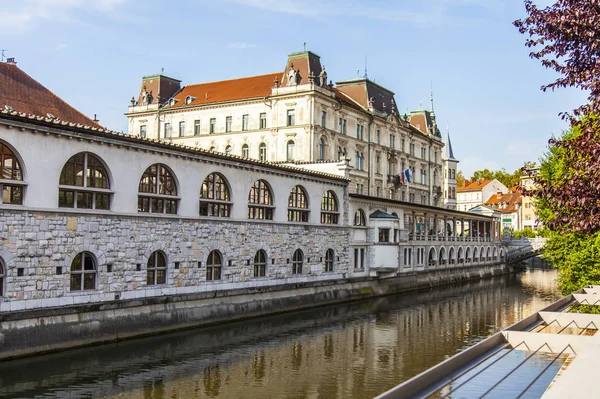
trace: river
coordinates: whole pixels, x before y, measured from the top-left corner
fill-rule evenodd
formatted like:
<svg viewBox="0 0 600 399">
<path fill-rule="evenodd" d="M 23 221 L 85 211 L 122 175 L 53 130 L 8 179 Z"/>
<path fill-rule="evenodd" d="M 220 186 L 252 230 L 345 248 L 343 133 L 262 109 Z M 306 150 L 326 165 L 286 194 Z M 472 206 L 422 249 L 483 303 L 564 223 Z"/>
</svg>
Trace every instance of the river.
<svg viewBox="0 0 600 399">
<path fill-rule="evenodd" d="M 491 334 L 539 310 L 559 297 L 554 284 L 556 270 L 531 269 L 519 275 L 504 276 L 412 293 L 216 326 L 40 356 L 0 363 L 0 398 L 119 398 L 130 399 L 215 398 L 370 398 L 404 381 L 487 337 Z"/>
</svg>

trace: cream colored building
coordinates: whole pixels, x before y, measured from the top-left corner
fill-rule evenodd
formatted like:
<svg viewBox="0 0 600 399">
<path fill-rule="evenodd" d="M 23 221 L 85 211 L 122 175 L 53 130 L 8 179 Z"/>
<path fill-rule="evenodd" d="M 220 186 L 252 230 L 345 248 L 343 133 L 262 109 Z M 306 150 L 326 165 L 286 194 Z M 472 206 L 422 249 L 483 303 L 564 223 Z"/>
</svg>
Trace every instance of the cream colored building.
<svg viewBox="0 0 600 399">
<path fill-rule="evenodd" d="M 528 196 L 522 196 L 522 204 L 521 213 L 522 217 L 521 224 L 522 228 L 528 227 L 536 231 L 540 226 L 536 212 L 537 211 L 534 202 L 533 198 Z M 537 174 L 539 169 L 535 168 L 531 170 L 531 174 L 526 174 L 521 176 L 521 186 L 527 190 L 535 188 L 534 179 Z"/>
<path fill-rule="evenodd" d="M 472 208 L 486 203 L 493 195 L 499 193 L 504 194 L 509 192 L 509 189 L 503 184 L 496 179 L 491 180 L 483 180 L 471 182 L 472 183 L 466 182 L 464 186 L 457 188 L 457 210 L 462 211 L 468 211 Z"/>
<path fill-rule="evenodd" d="M 338 81 L 334 86 L 317 54 L 306 51 L 289 55 L 284 71 L 239 79 L 182 86 L 179 80 L 160 75 L 143 77 L 139 95 L 133 98 L 127 113 L 130 134 L 269 162 L 295 164 L 304 168 L 320 170 L 351 166 L 351 193 L 366 195 L 440 207 L 444 206 L 444 189 L 455 184 L 455 180 L 443 182 L 443 144 L 433 111 L 418 111 L 403 115 L 399 114 L 393 92 L 366 78 Z M 406 175 L 411 175 L 412 181 L 406 182 Z"/>
</svg>

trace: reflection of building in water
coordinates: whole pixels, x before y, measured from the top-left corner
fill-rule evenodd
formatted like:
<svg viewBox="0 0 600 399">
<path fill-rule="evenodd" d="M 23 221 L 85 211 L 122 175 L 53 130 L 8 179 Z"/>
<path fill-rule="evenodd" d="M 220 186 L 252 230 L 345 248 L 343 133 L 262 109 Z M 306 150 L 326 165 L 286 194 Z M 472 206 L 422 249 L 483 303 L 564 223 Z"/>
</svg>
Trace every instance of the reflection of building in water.
<svg viewBox="0 0 600 399">
<path fill-rule="evenodd" d="M 273 327 L 274 338 L 258 340 L 256 344 L 241 348 L 226 346 L 199 359 L 179 360 L 175 364 L 163 365 L 138 373 L 136 378 L 151 382 L 161 378 L 161 384 L 148 385 L 142 390 L 135 389 L 126 394 L 120 393 L 119 398 L 189 397 L 209 397 L 230 398 L 245 397 L 356 398 L 371 397 L 446 359 L 461 350 L 539 309 L 551 300 L 542 298 L 534 301 L 504 278 L 467 284 L 455 290 L 444 289 L 404 296 L 382 298 L 374 305 L 378 311 L 354 317 L 339 314 L 336 308 L 324 310 L 319 314 L 318 321 L 307 319 L 298 330 L 277 332 Z M 552 278 L 524 275 L 523 280 L 540 281 L 543 285 Z M 151 385 L 155 391 L 147 391 Z"/>
</svg>

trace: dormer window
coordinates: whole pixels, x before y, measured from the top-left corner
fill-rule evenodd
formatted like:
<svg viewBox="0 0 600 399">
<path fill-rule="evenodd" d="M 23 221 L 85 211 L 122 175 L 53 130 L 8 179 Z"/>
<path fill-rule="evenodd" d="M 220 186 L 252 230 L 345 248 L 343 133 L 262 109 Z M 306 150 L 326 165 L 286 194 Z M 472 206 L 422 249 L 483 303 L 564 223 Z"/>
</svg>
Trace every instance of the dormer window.
<svg viewBox="0 0 600 399">
<path fill-rule="evenodd" d="M 10 112 L 14 111 L 13 107 L 12 107 L 9 105 L 5 105 L 5 109 Z"/>
<path fill-rule="evenodd" d="M 51 119 L 56 119 L 56 117 L 51 113 L 47 113 L 47 117 Z"/>
<path fill-rule="evenodd" d="M 185 99 L 185 104 L 187 105 L 191 104 L 191 103 L 195 98 L 196 97 L 188 96 Z"/>
<path fill-rule="evenodd" d="M 176 104 L 177 100 L 175 98 L 171 98 L 169 101 L 169 105 L 172 106 L 174 106 Z"/>
</svg>

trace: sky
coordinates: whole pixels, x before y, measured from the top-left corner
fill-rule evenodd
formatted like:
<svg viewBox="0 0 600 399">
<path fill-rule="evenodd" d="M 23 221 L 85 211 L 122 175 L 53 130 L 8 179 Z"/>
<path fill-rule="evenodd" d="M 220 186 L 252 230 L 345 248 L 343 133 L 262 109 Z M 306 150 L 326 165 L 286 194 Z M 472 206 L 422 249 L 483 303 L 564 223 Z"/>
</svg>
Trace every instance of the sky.
<svg viewBox="0 0 600 399">
<path fill-rule="evenodd" d="M 102 125 L 117 131 L 127 131 L 126 113 L 130 98 L 139 94 L 142 76 L 160 73 L 182 80 L 183 85 L 284 71 L 288 54 L 305 48 L 319 54 L 331 80 L 340 81 L 364 75 L 366 55 L 368 78 L 393 91 L 400 113 L 429 107 L 432 88 L 438 124 L 443 132 L 449 129 L 455 157 L 460 160 L 459 167 L 467 178 L 476 170 L 486 168 L 513 171 L 528 161 L 537 161 L 546 151 L 548 139 L 561 134 L 568 126 L 558 115 L 585 103 L 587 94 L 572 88 L 543 93 L 539 87 L 555 80 L 558 76 L 528 56 L 530 51 L 524 45 L 525 39 L 511 23 L 526 16 L 522 0 L 195 0 L 0 0 L 0 49 L 6 49 L 5 56 L 15 58 L 20 68 L 88 116 L 97 115 Z M 536 0 L 538 6 L 547 6 L 552 0 Z"/>
</svg>

